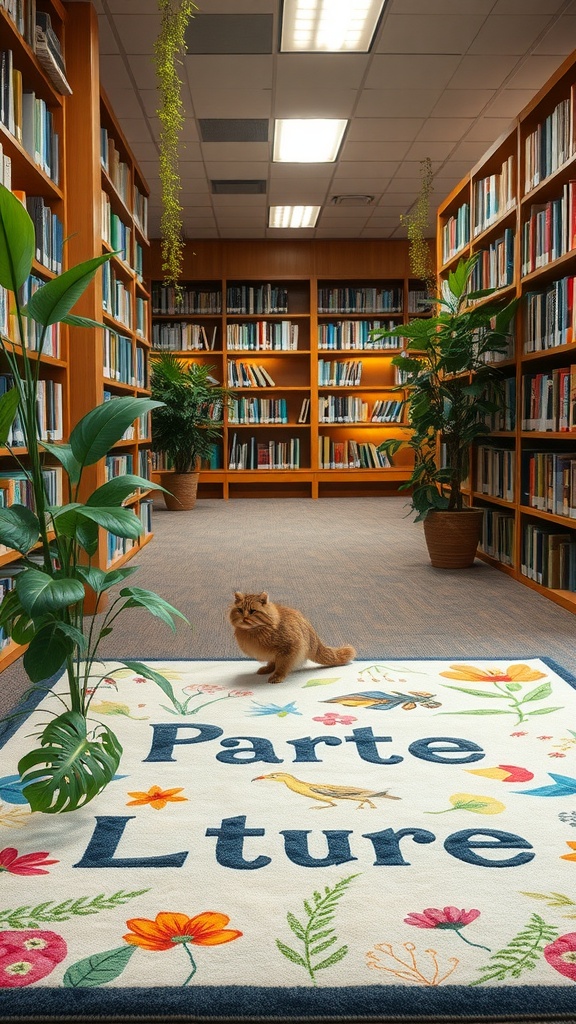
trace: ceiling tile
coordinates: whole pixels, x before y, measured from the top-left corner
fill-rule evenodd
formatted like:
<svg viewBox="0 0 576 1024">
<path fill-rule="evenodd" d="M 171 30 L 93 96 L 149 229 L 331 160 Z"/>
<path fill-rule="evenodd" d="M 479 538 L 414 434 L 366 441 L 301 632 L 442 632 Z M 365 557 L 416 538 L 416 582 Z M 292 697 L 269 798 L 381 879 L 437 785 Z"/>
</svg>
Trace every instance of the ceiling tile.
<svg viewBox="0 0 576 1024">
<path fill-rule="evenodd" d="M 290 163 L 272 163 L 269 169 L 271 181 L 295 180 L 296 181 L 301 180 L 304 175 L 306 179 L 311 179 L 330 181 L 334 172 L 334 164 Z"/>
<path fill-rule="evenodd" d="M 427 158 L 436 161 L 441 161 L 446 159 L 449 155 L 454 147 L 454 141 L 445 142 L 423 141 L 417 140 L 410 148 L 406 154 L 406 159 L 410 161 L 421 161 Z"/>
<path fill-rule="evenodd" d="M 100 16 L 98 20 L 99 48 L 100 54 L 115 54 L 119 52 L 118 42 L 109 22 L 106 17 Z"/>
<path fill-rule="evenodd" d="M 402 162 L 397 173 L 397 177 L 421 179 L 423 171 L 424 160 L 420 159 L 416 160 L 409 159 Z M 437 173 L 444 162 L 439 161 L 431 161 L 433 173 Z"/>
<path fill-rule="evenodd" d="M 359 233 L 359 229 L 357 225 L 342 225 L 336 226 L 320 224 L 316 230 L 316 237 L 321 238 L 357 238 Z"/>
<path fill-rule="evenodd" d="M 564 17 L 550 27 L 541 41 L 536 46 L 534 50 L 535 54 L 558 56 L 559 60 L 563 57 L 569 55 L 576 47 L 576 9 L 570 12 L 570 16 Z"/>
<path fill-rule="evenodd" d="M 411 179 L 401 178 L 397 177 L 391 181 L 386 190 L 386 195 L 396 194 L 400 193 L 404 195 L 415 194 L 419 191 L 419 183 L 417 179 Z"/>
<path fill-rule="evenodd" d="M 369 56 L 362 54 L 338 54 L 335 59 L 335 54 L 295 54 L 279 53 L 276 59 L 276 86 L 279 91 L 301 90 L 309 88 L 316 89 L 321 84 L 322 88 L 340 90 L 349 89 L 356 90 L 360 87 L 369 63 Z"/>
<path fill-rule="evenodd" d="M 194 111 L 197 118 L 218 118 L 233 117 L 267 118 L 271 116 L 271 91 L 267 90 L 245 91 L 231 88 L 229 89 L 211 90 L 197 89 L 194 96 Z"/>
<path fill-rule="evenodd" d="M 432 110 L 432 116 L 447 117 L 477 117 L 494 96 L 494 91 L 477 89 L 473 90 L 457 89 L 446 89 Z"/>
<path fill-rule="evenodd" d="M 372 178 L 360 177 L 348 177 L 339 172 L 334 177 L 330 190 L 331 194 L 349 194 L 366 193 L 380 196 L 385 190 L 390 180 L 380 177 Z"/>
<path fill-rule="evenodd" d="M 391 233 L 390 229 L 384 227 L 380 228 L 373 228 L 369 226 L 363 228 L 359 237 L 362 239 L 380 239 L 384 240 L 389 238 Z"/>
<path fill-rule="evenodd" d="M 481 56 L 466 54 L 460 62 L 449 84 L 450 89 L 498 89 L 511 73 L 518 63 L 518 56 L 495 54 L 490 53 Z"/>
<path fill-rule="evenodd" d="M 269 143 L 220 143 L 212 142 L 210 143 L 202 143 L 201 150 L 207 163 L 230 161 L 241 163 L 257 161 L 265 162 L 261 166 L 266 167 L 269 155 Z"/>
<path fill-rule="evenodd" d="M 254 227 L 259 225 L 262 229 L 266 227 L 267 215 L 267 209 L 263 209 L 261 212 L 252 210 L 245 212 L 235 210 L 229 211 L 223 210 L 217 212 L 216 221 L 219 227 L 226 228 Z"/>
<path fill-rule="evenodd" d="M 375 180 L 382 180 L 382 177 L 389 177 L 390 174 L 383 173 L 382 168 L 387 166 L 378 161 L 374 162 L 366 161 L 341 161 L 336 169 L 335 178 L 339 178 L 343 176 L 350 178 L 372 178 Z"/>
<path fill-rule="evenodd" d="M 486 114 L 495 117 L 508 117 L 512 119 L 517 116 L 524 107 L 532 98 L 534 94 L 532 90 L 506 89 L 498 93 L 486 108 Z"/>
<path fill-rule="evenodd" d="M 194 89 L 199 87 L 204 91 L 211 89 L 220 90 L 223 82 L 236 82 L 241 84 L 243 90 L 271 89 L 273 82 L 273 56 L 256 54 L 246 55 L 204 55 L 197 54 L 184 57 L 184 68 L 191 86 Z"/>
<path fill-rule="evenodd" d="M 134 118 L 142 115 L 142 109 L 138 97 L 135 93 L 132 88 L 116 89 L 113 95 L 114 112 L 117 118 L 121 119 L 125 117 Z M 104 81 L 102 83 L 107 93 L 108 91 Z"/>
<path fill-rule="evenodd" d="M 439 90 L 398 90 L 394 89 L 378 90 L 369 90 L 365 89 L 360 94 L 355 112 L 356 116 L 364 118 L 377 117 L 396 118 L 421 118 L 429 116 L 442 94 Z"/>
<path fill-rule="evenodd" d="M 133 86 L 132 80 L 127 69 L 123 58 L 119 55 L 100 55 L 100 72 L 102 80 L 106 82 L 106 92 L 115 96 L 118 90 L 131 90 Z"/>
<path fill-rule="evenodd" d="M 157 90 L 157 82 L 155 65 L 149 56 L 140 54 L 138 55 L 132 55 L 127 58 L 130 70 L 138 88 L 140 89 Z"/>
<path fill-rule="evenodd" d="M 233 164 L 233 175 L 231 171 L 232 164 L 221 161 L 212 160 L 206 162 L 206 172 L 209 179 L 214 179 L 218 180 L 232 177 L 246 180 L 267 179 L 268 164 L 264 161 L 239 161 Z"/>
<path fill-rule="evenodd" d="M 350 118 L 355 105 L 357 93 L 350 89 L 332 89 L 322 83 L 316 85 L 313 90 L 304 88 L 293 88 L 277 89 L 275 93 L 274 110 L 274 117 L 293 118 Z"/>
<path fill-rule="evenodd" d="M 231 13 L 208 13 L 204 5 L 195 17 L 190 20 L 186 28 L 185 35 L 187 47 L 190 53 L 211 54 L 256 54 L 273 52 L 273 16 L 269 14 L 252 14 L 235 11 Z"/>
<path fill-rule="evenodd" d="M 132 147 L 139 142 L 151 142 L 155 137 L 153 127 L 147 119 L 134 117 L 136 118 L 124 118 L 122 124 L 122 128 L 127 140 Z"/>
<path fill-rule="evenodd" d="M 268 191 L 268 199 L 271 204 L 278 205 L 321 205 L 325 202 L 327 195 L 327 187 L 322 186 L 317 183 L 296 183 L 292 186 L 277 184 L 270 184 Z"/>
<path fill-rule="evenodd" d="M 398 165 L 398 161 L 404 157 L 410 146 L 409 142 L 398 143 L 382 142 L 351 142 L 347 140 L 344 144 L 340 158 L 340 162 L 355 161 L 373 161 L 382 162 L 384 173 L 394 173 Z M 397 159 L 391 160 L 392 157 Z"/>
<path fill-rule="evenodd" d="M 434 0 L 434 15 L 456 15 L 477 16 L 481 14 L 487 14 L 492 10 L 495 0 Z M 430 14 L 430 0 L 388 0 L 387 8 L 394 14 L 413 15 Z"/>
<path fill-rule="evenodd" d="M 137 161 L 139 164 L 143 161 L 151 161 L 158 160 L 158 154 L 159 148 L 158 143 L 150 141 L 141 141 L 133 144 L 132 148 Z"/>
<path fill-rule="evenodd" d="M 458 141 L 465 135 L 474 122 L 471 118 L 431 118 L 425 121 L 417 137 L 417 142 L 434 141 L 432 142 L 449 141 Z"/>
<path fill-rule="evenodd" d="M 146 54 L 153 55 L 155 41 L 160 31 L 161 25 L 161 18 L 159 14 L 141 14 L 139 10 L 137 18 L 133 14 L 127 15 L 120 14 L 113 16 L 113 24 L 117 31 L 124 50 L 127 54 Z"/>
<path fill-rule="evenodd" d="M 479 160 L 481 159 L 486 150 L 486 143 L 482 141 L 470 141 L 466 139 L 452 152 L 452 159 L 468 162 L 471 168 Z"/>
<path fill-rule="evenodd" d="M 426 89 L 442 89 L 448 84 L 460 61 L 459 55 L 433 54 L 391 53 L 374 56 L 370 64 L 364 87 L 372 89 L 386 89 L 392 82 L 395 88 Z"/>
<path fill-rule="evenodd" d="M 214 194 L 212 198 L 213 200 L 213 208 L 217 214 L 220 209 L 231 208 L 238 208 L 238 196 L 226 194 Z M 266 207 L 267 203 L 266 195 L 262 194 L 246 194 L 241 197 L 243 206 L 249 207 L 255 210 Z"/>
<path fill-rule="evenodd" d="M 470 46 L 470 54 L 498 54 L 517 55 L 524 54 L 548 25 L 549 19 L 546 15 L 539 16 L 523 14 L 520 18 L 513 15 L 506 16 L 494 15 L 489 17 Z"/>
<path fill-rule="evenodd" d="M 106 6 L 112 14 L 133 14 L 134 10 L 133 0 L 107 0 Z M 147 15 L 154 14 L 158 12 L 157 0 L 139 0 L 138 12 Z M 103 0 L 99 0 L 101 6 L 103 6 Z"/>
<path fill-rule="evenodd" d="M 195 119 L 189 117 L 185 117 L 183 126 L 181 130 L 180 139 L 183 154 L 188 153 L 188 144 L 191 142 L 199 142 L 199 135 Z M 158 139 L 160 137 L 161 125 L 159 118 L 155 116 L 147 118 Z"/>
<path fill-rule="evenodd" d="M 405 14 L 391 14 L 386 20 L 375 48 L 376 53 L 436 53 L 461 54 L 466 52 L 485 21 L 483 14 L 473 15 L 444 15 L 425 13 L 417 17 Z"/>
<path fill-rule="evenodd" d="M 517 71 L 507 83 L 507 88 L 518 89 L 529 89 L 534 93 L 542 87 L 558 66 L 558 57 L 546 55 L 532 55 L 525 59 Z"/>
<path fill-rule="evenodd" d="M 192 231 L 184 236 L 193 241 L 195 239 L 212 239 L 220 237 L 216 228 L 216 227 L 211 228 L 207 227 L 201 227 L 196 230 L 192 229 Z"/>
<path fill-rule="evenodd" d="M 423 118 L 404 118 L 400 117 L 380 118 L 354 117 L 348 128 L 346 138 L 347 142 L 386 142 L 413 141 L 426 123 Z"/>
<path fill-rule="evenodd" d="M 542 15 L 547 14 L 551 15 L 557 13 L 563 5 L 566 0 L 496 0 L 496 4 L 491 12 L 494 15 L 513 15 L 519 17 L 523 17 L 526 15 Z"/>
<path fill-rule="evenodd" d="M 475 121 L 466 136 L 466 141 L 481 141 L 486 144 L 485 148 L 503 134 L 510 126 L 510 118 L 496 118 L 489 116 L 483 116 Z"/>
</svg>

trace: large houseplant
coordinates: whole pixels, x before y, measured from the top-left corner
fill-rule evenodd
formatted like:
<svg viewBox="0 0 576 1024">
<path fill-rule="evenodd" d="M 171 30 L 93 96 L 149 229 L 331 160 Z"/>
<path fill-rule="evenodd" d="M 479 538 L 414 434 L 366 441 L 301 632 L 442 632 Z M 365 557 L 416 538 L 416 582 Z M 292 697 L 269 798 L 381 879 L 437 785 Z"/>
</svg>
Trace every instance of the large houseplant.
<svg viewBox="0 0 576 1024">
<path fill-rule="evenodd" d="M 27 320 L 38 325 L 38 357 L 42 354 L 48 331 L 56 323 L 91 328 L 102 326 L 70 312 L 108 255 L 97 257 L 74 267 L 41 286 L 23 306 L 20 292 L 30 274 L 35 248 L 33 223 L 22 204 L 6 187 L 0 185 L 0 286 L 9 292 L 14 326 L 12 338 L 0 334 L 0 347 L 14 384 L 0 399 L 0 447 L 7 446 L 15 416 L 19 417 L 27 451 L 24 459 L 15 458 L 31 485 L 32 507 L 16 504 L 0 509 L 0 543 L 20 554 L 14 589 L 5 596 L 0 609 L 0 625 L 16 643 L 27 646 L 23 663 L 32 684 L 31 692 L 47 690 L 44 681 L 64 667 L 69 694 L 59 694 L 59 709 L 40 733 L 38 746 L 24 755 L 18 765 L 25 796 L 33 811 L 68 812 L 90 801 L 115 775 L 123 748 L 110 728 L 90 718 L 90 703 L 105 673 L 98 665 L 99 642 L 112 631 L 112 624 L 123 610 L 141 606 L 174 628 L 175 617 L 185 617 L 155 593 L 126 584 L 135 568 L 100 569 L 90 563 L 97 550 L 99 527 L 123 538 L 137 538 L 143 530 L 139 517 L 122 503 L 138 487 L 149 489 L 155 485 L 132 473 L 111 479 L 81 501 L 84 468 L 100 461 L 137 418 L 158 404 L 152 400 L 123 397 L 104 403 L 90 411 L 74 427 L 66 444 L 42 441 L 38 430 L 37 397 L 41 361 L 26 348 Z M 51 507 L 45 489 L 43 466 L 47 457 L 62 467 L 67 504 Z M 167 688 L 167 681 L 139 663 L 123 662 Z M 108 596 L 109 604 L 101 619 L 95 615 Z M 96 609 L 93 615 L 84 617 L 89 603 Z"/>
<path fill-rule="evenodd" d="M 403 445 L 414 452 L 414 465 L 410 477 L 401 487 L 411 490 L 411 505 L 416 514 L 416 521 L 423 521 L 432 564 L 444 567 L 461 567 L 472 563 L 480 535 L 482 512 L 473 513 L 465 507 L 463 484 L 468 474 L 470 448 L 478 438 L 491 432 L 486 419 L 498 408 L 501 371 L 490 359 L 492 354 L 504 352 L 518 300 L 506 304 L 483 301 L 494 289 L 470 292 L 470 282 L 479 253 L 462 260 L 443 283 L 441 296 L 435 300 L 436 314 L 428 318 L 418 318 L 387 332 L 372 332 L 379 337 L 401 337 L 406 339 L 405 351 L 391 360 L 402 372 L 411 436 L 407 439 L 390 439 L 379 447 L 391 456 Z M 474 516 L 476 524 L 466 551 L 461 556 L 456 553 L 444 557 L 438 553 L 437 530 L 441 530 L 440 549 L 448 551 L 450 534 L 454 541 L 468 533 Z"/>
<path fill-rule="evenodd" d="M 221 437 L 224 408 L 231 393 L 227 388 L 217 383 L 210 373 L 215 368 L 194 362 L 185 362 L 169 352 L 153 359 L 151 377 L 151 395 L 159 403 L 152 413 L 152 440 L 154 449 L 164 454 L 173 467 L 173 472 L 163 472 L 161 477 L 165 490 L 164 498 L 168 508 L 175 511 L 193 508 L 196 500 L 199 460 L 210 458 L 215 442 Z"/>
</svg>

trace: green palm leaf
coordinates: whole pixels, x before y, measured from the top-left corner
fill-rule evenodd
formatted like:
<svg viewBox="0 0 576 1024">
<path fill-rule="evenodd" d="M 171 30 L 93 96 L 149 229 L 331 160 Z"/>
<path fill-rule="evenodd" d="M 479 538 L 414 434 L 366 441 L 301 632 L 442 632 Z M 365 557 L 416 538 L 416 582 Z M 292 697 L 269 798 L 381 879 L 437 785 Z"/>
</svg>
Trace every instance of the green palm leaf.
<svg viewBox="0 0 576 1024">
<path fill-rule="evenodd" d="M 33 223 L 22 203 L 6 188 L 1 184 L 0 189 L 0 286 L 16 293 L 29 276 L 35 250 L 35 239 Z"/>
<path fill-rule="evenodd" d="M 81 296 L 101 265 L 112 258 L 112 254 L 108 253 L 79 264 L 46 283 L 31 296 L 25 308 L 26 315 L 30 316 L 44 327 L 60 322 L 70 311 Z"/>
<path fill-rule="evenodd" d="M 85 415 L 74 428 L 70 436 L 70 446 L 74 456 L 81 466 L 92 465 L 105 456 L 110 448 L 119 441 L 126 430 L 137 418 L 149 411 L 158 407 L 161 403 L 149 399 L 124 397 L 105 402 Z"/>
<path fill-rule="evenodd" d="M 71 811 L 86 804 L 99 794 L 112 779 L 117 770 L 122 752 L 122 748 L 117 738 L 107 727 L 103 727 L 99 735 L 88 738 L 85 718 L 79 712 L 67 711 L 46 726 L 41 737 L 41 747 L 29 752 L 19 761 L 18 768 L 24 787 L 24 793 L 33 811 L 55 813 Z"/>
</svg>

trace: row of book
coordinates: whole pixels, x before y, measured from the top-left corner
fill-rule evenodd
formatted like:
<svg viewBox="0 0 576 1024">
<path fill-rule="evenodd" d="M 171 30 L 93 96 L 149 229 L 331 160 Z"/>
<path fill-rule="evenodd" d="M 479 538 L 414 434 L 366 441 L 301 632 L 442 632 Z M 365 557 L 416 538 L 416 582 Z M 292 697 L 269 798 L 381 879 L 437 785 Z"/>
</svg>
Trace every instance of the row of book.
<svg viewBox="0 0 576 1024">
<path fill-rule="evenodd" d="M 228 324 L 226 328 L 226 344 L 228 349 L 255 350 L 294 351 L 298 349 L 298 324 L 290 321 L 283 320 L 275 322 L 260 321 L 247 323 L 236 323 Z"/>
<path fill-rule="evenodd" d="M 510 502 L 514 501 L 514 486 L 515 454 L 513 450 L 482 444 L 477 446 L 476 457 L 476 473 L 477 479 L 476 488 L 479 493 L 502 499 Z"/>
<path fill-rule="evenodd" d="M 300 468 L 300 438 L 292 438 L 287 441 L 274 441 L 260 442 L 254 436 L 245 442 L 238 441 L 235 433 L 229 451 L 228 466 L 229 470 L 283 470 Z"/>
<path fill-rule="evenodd" d="M 503 215 L 514 207 L 516 199 L 515 194 L 515 160 L 514 155 L 510 155 L 503 163 L 500 171 L 472 182 L 472 190 L 474 217 L 473 236 L 477 235 L 488 228 Z"/>
<path fill-rule="evenodd" d="M 516 424 L 516 378 L 512 376 L 503 379 L 488 387 L 485 394 L 486 399 L 494 404 L 494 410 L 485 417 L 485 422 L 490 432 L 501 431 L 514 431 Z"/>
<path fill-rule="evenodd" d="M 119 334 L 107 327 L 103 331 L 103 376 L 108 379 L 134 386 L 137 384 L 134 363 L 134 352 L 131 338 Z"/>
<path fill-rule="evenodd" d="M 132 440 L 136 437 L 136 428 L 134 424 L 131 424 L 126 430 L 120 439 L 121 441 Z M 103 402 L 114 400 L 120 396 L 114 394 L 105 388 L 103 394 Z M 149 431 L 146 433 L 142 433 L 142 424 L 140 427 L 140 437 L 149 437 Z M 142 419 L 141 416 L 140 421 L 135 421 L 139 423 Z"/>
<path fill-rule="evenodd" d="M 275 382 L 263 365 L 258 365 L 254 363 L 247 363 L 237 360 L 228 360 L 227 367 L 227 374 L 228 386 L 232 388 L 249 387 L 272 387 L 276 386 Z"/>
<path fill-rule="evenodd" d="M 109 568 L 112 563 L 126 555 L 135 545 L 135 541 L 128 538 L 121 538 L 111 533 L 107 533 L 106 537 L 107 551 L 107 563 Z M 153 503 L 151 499 L 144 499 L 139 502 L 139 507 L 134 510 L 142 523 L 144 536 L 148 536 L 152 531 L 152 515 Z"/>
<path fill-rule="evenodd" d="M 41 196 L 27 196 L 23 191 L 19 190 L 14 192 L 26 208 L 33 223 L 35 239 L 35 257 L 38 262 L 54 273 L 59 274 L 62 270 L 63 243 L 64 235 L 63 225 L 58 215 L 54 212 Z"/>
<path fill-rule="evenodd" d="M 228 422 L 232 424 L 268 424 L 272 423 L 285 424 L 289 423 L 287 402 L 285 398 L 278 398 L 274 399 L 268 398 L 243 397 L 230 402 L 228 414 Z"/>
<path fill-rule="evenodd" d="M 20 125 L 16 121 L 14 134 L 32 159 L 57 185 L 60 181 L 60 161 L 59 136 L 54 128 L 52 111 L 48 107 L 44 100 L 32 91 L 23 91 L 15 110 L 15 114 L 20 120 Z"/>
<path fill-rule="evenodd" d="M 571 343 L 574 338 L 573 328 L 574 320 L 574 295 L 576 284 L 576 276 L 570 276 L 555 281 L 541 291 L 525 293 L 524 331 L 524 352 L 542 351 Z"/>
<path fill-rule="evenodd" d="M 400 400 L 377 400 L 370 409 L 370 404 L 355 396 L 325 395 L 318 398 L 318 418 L 320 423 L 381 423 L 401 422 L 404 403 Z"/>
<path fill-rule="evenodd" d="M 548 372 L 532 373 L 525 374 L 522 379 L 522 414 L 521 429 L 527 431 L 576 431 L 576 364 L 569 367 L 560 367 Z"/>
<path fill-rule="evenodd" d="M 213 350 L 216 342 L 218 327 L 215 325 L 207 331 L 204 325 L 184 322 L 154 322 L 152 328 L 152 348 L 161 351 L 190 351 Z"/>
<path fill-rule="evenodd" d="M 130 226 L 124 223 L 120 217 L 113 212 L 108 194 L 102 189 L 101 198 L 101 227 L 102 239 L 118 254 L 119 258 L 131 267 L 131 244 L 132 234 Z"/>
<path fill-rule="evenodd" d="M 110 260 L 102 265 L 102 304 L 105 311 L 116 320 L 129 329 L 132 325 L 132 308 L 131 293 L 124 283 L 116 274 Z"/>
<path fill-rule="evenodd" d="M 403 308 L 403 290 L 402 286 L 394 287 L 373 287 L 369 286 L 359 287 L 340 286 L 342 287 L 320 287 L 318 291 L 318 312 L 323 313 L 339 312 L 346 313 L 401 313 Z"/>
<path fill-rule="evenodd" d="M 469 244 L 470 238 L 470 203 L 463 203 L 458 209 L 455 214 L 449 217 L 442 228 L 442 255 L 443 263 L 447 262 Z"/>
<path fill-rule="evenodd" d="M 15 579 L 13 576 L 3 575 L 0 578 L 0 604 L 5 596 L 15 587 Z M 10 644 L 11 640 L 3 626 L 0 629 L 0 650 L 5 648 Z M 6 573 L 6 568 L 3 568 L 0 572 Z"/>
<path fill-rule="evenodd" d="M 42 344 L 42 354 L 56 358 L 60 357 L 60 342 L 61 336 L 59 323 L 49 325 L 44 332 L 44 337 L 42 341 L 43 327 L 31 318 L 23 318 L 23 338 L 25 347 L 32 351 L 39 351 Z M 6 337 L 15 339 L 20 337 L 15 311 L 10 292 L 0 286 L 0 333 Z M 20 291 L 20 299 L 22 306 L 26 305 L 30 298 L 45 282 L 34 275 L 29 275 Z"/>
<path fill-rule="evenodd" d="M 188 282 L 181 282 L 179 293 L 173 285 L 168 285 L 162 282 L 154 281 L 152 285 L 152 313 L 158 315 L 220 314 L 222 310 L 222 294 L 220 289 L 199 288 Z"/>
<path fill-rule="evenodd" d="M 136 184 L 134 184 L 133 197 L 133 216 L 137 226 L 144 237 L 148 238 L 148 197 L 139 190 Z"/>
<path fill-rule="evenodd" d="M 105 481 L 124 475 L 133 473 L 133 456 L 129 453 L 107 455 L 105 461 Z"/>
<path fill-rule="evenodd" d="M 326 386 L 358 386 L 361 382 L 363 365 L 361 360 L 330 361 L 319 359 L 318 364 L 318 384 L 323 387 Z"/>
<path fill-rule="evenodd" d="M 398 337 L 384 338 L 373 338 L 371 332 L 377 330 L 388 331 L 398 325 L 392 320 L 386 322 L 378 320 L 350 320 L 325 323 L 318 324 L 318 348 L 322 350 L 394 350 L 402 347 L 403 339 Z"/>
<path fill-rule="evenodd" d="M 122 199 L 126 206 L 130 207 L 130 186 L 131 182 L 130 169 L 127 163 L 122 160 L 114 138 L 110 136 L 105 126 L 100 127 L 100 160 L 102 166 L 110 178 L 116 190 Z"/>
<path fill-rule="evenodd" d="M 41 440 L 50 441 L 63 440 L 63 426 L 62 383 L 49 378 L 45 379 L 40 378 L 37 383 L 37 403 L 36 410 L 38 430 Z M 22 423 L 19 412 L 17 412 L 8 432 L 6 445 L 10 448 L 20 448 L 25 446 L 25 437 Z M 10 374 L 0 374 L 0 397 L 14 387 L 14 377 Z"/>
<path fill-rule="evenodd" d="M 0 507 L 7 507 L 17 504 L 23 505 L 34 510 L 33 491 L 29 476 L 23 471 L 0 471 Z M 63 504 L 63 472 L 61 466 L 42 468 L 42 475 L 47 505 L 51 507 Z M 6 552 L 7 548 L 2 544 L 2 553 Z"/>
<path fill-rule="evenodd" d="M 524 143 L 525 159 L 525 175 L 524 190 L 526 194 L 542 181 L 561 167 L 571 156 L 574 151 L 574 90 L 571 97 L 560 101 L 550 115 L 527 136 Z"/>
<path fill-rule="evenodd" d="M 559 258 L 576 246 L 576 180 L 564 183 L 562 196 L 544 203 L 531 205 L 529 218 L 522 224 L 521 251 L 521 271 L 523 277 Z"/>
<path fill-rule="evenodd" d="M 35 44 L 36 4 L 36 0 L 0 0 L 0 8 L 6 11 L 8 16 L 13 22 L 20 34 L 28 44 L 31 49 L 34 50 Z"/>
<path fill-rule="evenodd" d="M 148 301 L 140 296 L 136 296 L 136 332 L 142 339 L 147 339 L 148 335 Z"/>
<path fill-rule="evenodd" d="M 319 435 L 319 469 L 374 469 L 389 468 L 392 464 L 391 460 L 384 452 L 380 452 L 374 442 L 358 442 L 353 439 L 333 439 L 328 435 Z"/>
<path fill-rule="evenodd" d="M 537 451 L 522 453 L 522 503 L 541 511 L 576 519 L 576 452 L 564 452 Z"/>
<path fill-rule="evenodd" d="M 480 548 L 488 555 L 506 565 L 512 566 L 513 562 L 514 538 L 514 514 L 502 509 L 492 509 L 486 508 L 484 512 Z"/>
<path fill-rule="evenodd" d="M 522 540 L 521 574 L 548 588 L 576 592 L 576 540 L 572 532 L 560 532 L 557 527 L 546 524 L 535 524 L 529 523 L 524 526 Z"/>
<path fill-rule="evenodd" d="M 236 284 L 227 286 L 227 309 L 228 313 L 245 314 L 265 314 L 284 313 L 288 312 L 288 290 L 281 285 L 269 283 L 256 285 Z"/>
<path fill-rule="evenodd" d="M 510 228 L 506 228 L 503 235 L 489 244 L 487 248 L 478 250 L 480 257 L 474 267 L 470 280 L 470 290 L 475 291 L 490 288 L 497 289 L 513 284 L 514 278 L 514 231 Z"/>
</svg>

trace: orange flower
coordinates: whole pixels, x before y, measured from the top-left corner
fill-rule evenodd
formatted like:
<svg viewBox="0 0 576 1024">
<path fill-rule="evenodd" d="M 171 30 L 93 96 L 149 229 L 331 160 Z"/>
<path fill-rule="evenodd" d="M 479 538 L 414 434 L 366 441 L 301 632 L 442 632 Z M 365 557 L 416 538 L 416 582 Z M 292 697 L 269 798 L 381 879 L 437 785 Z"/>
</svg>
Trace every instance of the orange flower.
<svg viewBox="0 0 576 1024">
<path fill-rule="evenodd" d="M 471 665 L 461 664 L 450 665 L 450 671 L 439 672 L 441 676 L 461 681 L 480 682 L 531 682 L 545 677 L 544 673 L 531 668 L 525 664 L 520 663 L 510 665 L 504 670 L 499 668 L 489 669 L 481 669 Z"/>
<path fill-rule="evenodd" d="M 175 945 L 189 943 L 206 946 L 218 945 L 232 941 L 241 936 L 242 932 L 224 927 L 229 923 L 229 917 L 221 913 L 207 911 L 190 918 L 186 914 L 167 912 L 159 912 L 154 921 L 147 919 L 131 919 L 126 922 L 131 931 L 123 937 L 127 943 L 149 950 L 158 951 L 172 949 Z"/>
<path fill-rule="evenodd" d="M 149 804 L 153 809 L 158 810 L 163 809 L 168 802 L 178 802 L 182 801 L 186 802 L 187 798 L 175 795 L 182 792 L 183 787 L 164 790 L 157 786 L 152 786 L 147 793 L 143 792 L 129 792 L 128 795 L 136 799 L 127 802 L 126 806 L 139 806 Z"/>
<path fill-rule="evenodd" d="M 571 861 L 576 861 L 576 852 L 573 853 L 562 855 L 560 859 L 565 859 Z M 576 842 L 570 841 L 566 841 L 569 848 L 576 851 Z"/>
</svg>

